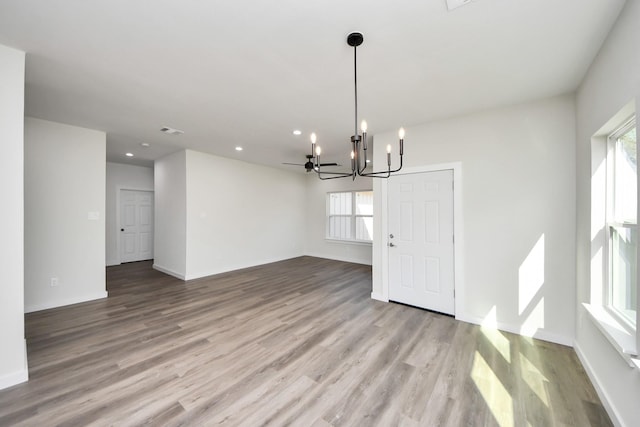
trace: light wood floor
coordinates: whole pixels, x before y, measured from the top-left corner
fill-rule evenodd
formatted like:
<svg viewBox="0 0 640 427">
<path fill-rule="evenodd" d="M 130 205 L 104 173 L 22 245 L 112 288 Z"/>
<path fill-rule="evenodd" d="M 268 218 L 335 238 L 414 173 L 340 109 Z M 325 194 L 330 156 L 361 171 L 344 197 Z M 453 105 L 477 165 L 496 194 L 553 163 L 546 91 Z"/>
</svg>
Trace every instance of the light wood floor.
<svg viewBox="0 0 640 427">
<path fill-rule="evenodd" d="M 371 269 L 366 266 L 304 257 L 185 283 L 152 270 L 148 261 L 107 268 L 109 299 L 29 314 L 26 319 L 30 381 L 0 392 L 0 426 L 210 425 L 389 426 L 512 426 L 611 426 L 594 390 L 571 348 L 483 328 L 414 308 L 371 300 Z"/>
</svg>

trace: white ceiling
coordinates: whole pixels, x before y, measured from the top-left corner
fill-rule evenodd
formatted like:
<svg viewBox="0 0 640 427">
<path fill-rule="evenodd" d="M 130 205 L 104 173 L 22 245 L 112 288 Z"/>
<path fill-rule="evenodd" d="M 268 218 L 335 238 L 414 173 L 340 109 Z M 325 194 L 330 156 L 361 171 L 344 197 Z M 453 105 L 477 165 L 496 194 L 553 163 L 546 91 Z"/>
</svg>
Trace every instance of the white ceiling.
<svg viewBox="0 0 640 427">
<path fill-rule="evenodd" d="M 152 160 L 183 147 L 282 168 L 280 162 L 302 162 L 310 148 L 308 133 L 316 131 L 325 161 L 346 161 L 350 149 L 349 138 L 353 131 L 353 50 L 345 42 L 347 34 L 355 30 L 363 32 L 365 43 L 358 49 L 359 109 L 372 134 L 475 111 L 575 91 L 624 4 L 624 0 L 477 0 L 448 13 L 445 0 L 276 0 L 216 0 L 0 0 L 0 43 L 26 51 L 26 115 L 107 132 L 107 160 L 126 163 L 152 164 Z M 184 130 L 184 135 L 170 136 L 158 131 L 163 125 Z M 302 136 L 291 135 L 294 128 L 304 131 Z M 129 150 L 136 155 L 131 160 L 123 155 Z M 245 147 L 241 153 L 234 150 L 236 144 Z M 406 135 L 406 144 L 412 144 L 410 133 Z"/>
</svg>

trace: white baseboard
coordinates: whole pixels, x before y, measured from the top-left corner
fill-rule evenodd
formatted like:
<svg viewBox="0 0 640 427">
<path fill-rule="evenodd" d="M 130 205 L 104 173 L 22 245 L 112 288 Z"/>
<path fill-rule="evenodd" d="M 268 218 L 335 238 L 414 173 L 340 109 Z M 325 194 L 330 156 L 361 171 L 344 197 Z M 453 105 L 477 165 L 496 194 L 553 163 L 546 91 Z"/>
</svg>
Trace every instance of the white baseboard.
<svg viewBox="0 0 640 427">
<path fill-rule="evenodd" d="M 105 291 L 90 295 L 85 295 L 78 297 L 74 297 L 50 301 L 34 304 L 25 305 L 25 313 L 29 313 L 43 310 L 65 306 L 75 304 L 106 298 L 108 297 L 107 291 Z"/>
<path fill-rule="evenodd" d="M 23 356 L 24 362 L 24 367 L 20 370 L 0 377 L 0 390 L 28 381 L 28 366 L 26 344 L 26 340 L 24 340 L 24 352 Z"/>
<path fill-rule="evenodd" d="M 248 268 L 257 267 L 263 265 L 279 262 L 297 258 L 304 255 L 293 255 L 284 257 L 270 258 L 264 259 L 250 263 L 246 264 L 245 263 L 232 265 L 228 265 L 223 268 L 219 268 L 211 270 L 198 272 L 189 274 L 181 280 L 192 280 L 215 275 L 220 274 L 227 273 Z"/>
<path fill-rule="evenodd" d="M 389 300 L 388 299 L 383 297 L 381 294 L 374 292 L 373 293 L 372 291 L 371 296 L 372 299 L 384 302 L 389 302 Z"/>
<path fill-rule="evenodd" d="M 572 347 L 574 343 L 573 338 L 543 330 L 537 330 L 533 335 L 527 335 L 522 332 L 520 325 L 516 325 L 499 322 L 496 322 L 495 325 L 491 325 L 491 327 L 495 327 L 496 329 L 524 336 L 530 336 L 530 337 L 554 343 Z M 484 319 L 464 314 L 460 314 L 456 313 L 455 319 L 478 325 L 483 325 Z"/>
<path fill-rule="evenodd" d="M 160 266 L 154 263 L 152 267 L 156 270 L 169 275 L 177 278 L 181 280 L 186 280 L 185 275 L 174 271 L 170 269 Z"/>
<path fill-rule="evenodd" d="M 622 420 L 615 408 L 611 404 L 611 400 L 608 395 L 602 387 L 599 379 L 578 343 L 576 341 L 573 346 L 576 353 L 595 389 L 612 422 L 617 427 L 622 427 L 625 425 L 619 420 Z"/>
<path fill-rule="evenodd" d="M 153 263 L 153 268 L 159 271 L 185 281 L 198 279 L 201 278 L 248 268 L 256 267 L 262 265 L 269 264 L 299 257 L 304 255 L 292 255 L 294 256 L 281 257 L 264 259 L 247 264 L 242 264 L 228 265 L 223 268 L 217 268 L 205 271 L 196 272 L 196 273 L 185 274 L 179 273 L 168 268 Z"/>
<path fill-rule="evenodd" d="M 306 256 L 360 264 L 365 265 L 371 265 L 370 263 L 362 262 L 362 260 L 329 257 L 316 254 L 305 253 L 304 255 L 296 255 L 291 257 L 277 258 L 271 258 L 262 260 L 249 264 L 230 265 L 222 269 L 214 269 L 207 271 L 203 271 L 186 275 L 156 264 L 152 264 L 154 269 L 161 272 L 172 276 L 184 281 L 197 279 L 210 276 L 253 267 L 283 261 L 301 256 Z"/>
<path fill-rule="evenodd" d="M 348 262 L 358 264 L 371 266 L 373 264 L 369 261 L 364 261 L 360 259 L 348 257 L 343 257 L 339 256 L 322 254 L 306 252 L 303 256 L 308 256 L 317 258 L 328 259 L 337 261 Z"/>
</svg>

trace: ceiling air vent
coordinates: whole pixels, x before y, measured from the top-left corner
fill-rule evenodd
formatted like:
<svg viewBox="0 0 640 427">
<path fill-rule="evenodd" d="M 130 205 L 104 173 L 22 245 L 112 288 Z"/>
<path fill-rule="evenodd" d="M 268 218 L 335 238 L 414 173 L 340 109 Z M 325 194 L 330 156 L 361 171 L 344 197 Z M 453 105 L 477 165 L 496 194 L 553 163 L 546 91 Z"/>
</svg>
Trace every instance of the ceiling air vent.
<svg viewBox="0 0 640 427">
<path fill-rule="evenodd" d="M 165 127 L 161 128 L 161 130 L 162 132 L 173 135 L 179 135 L 184 133 L 185 132 L 181 130 L 168 127 Z"/>
</svg>

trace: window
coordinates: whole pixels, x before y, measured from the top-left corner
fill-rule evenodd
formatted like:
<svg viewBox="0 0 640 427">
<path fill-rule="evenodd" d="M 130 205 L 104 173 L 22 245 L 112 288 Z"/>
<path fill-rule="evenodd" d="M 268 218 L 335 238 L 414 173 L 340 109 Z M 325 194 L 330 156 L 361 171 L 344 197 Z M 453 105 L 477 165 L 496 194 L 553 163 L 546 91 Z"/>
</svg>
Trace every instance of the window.
<svg viewBox="0 0 640 427">
<path fill-rule="evenodd" d="M 632 118 L 608 136 L 607 167 L 607 206 L 608 254 L 608 281 L 605 285 L 603 299 L 608 310 L 631 329 L 635 329 L 637 316 L 637 249 L 638 241 L 637 218 L 637 174 L 636 129 L 635 120 Z"/>
<path fill-rule="evenodd" d="M 326 237 L 330 239 L 363 242 L 372 242 L 373 234 L 373 191 L 358 191 L 356 192 L 336 192 L 327 194 L 327 228 Z"/>
</svg>

